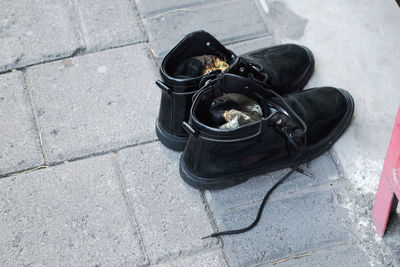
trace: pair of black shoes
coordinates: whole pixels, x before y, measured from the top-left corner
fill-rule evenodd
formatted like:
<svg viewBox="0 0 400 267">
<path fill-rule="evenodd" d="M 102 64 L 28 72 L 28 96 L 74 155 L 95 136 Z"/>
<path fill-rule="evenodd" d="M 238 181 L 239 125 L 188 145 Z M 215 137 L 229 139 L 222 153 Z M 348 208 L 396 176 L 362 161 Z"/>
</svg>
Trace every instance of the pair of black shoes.
<svg viewBox="0 0 400 267">
<path fill-rule="evenodd" d="M 203 189 L 221 189 L 241 183 L 256 175 L 284 168 L 292 168 L 267 194 L 259 213 L 272 190 L 282 182 L 294 171 L 301 171 L 299 165 L 312 159 L 329 149 L 345 130 L 351 120 L 354 108 L 353 98 L 346 90 L 329 87 L 320 87 L 301 91 L 312 75 L 314 68 L 314 58 L 310 49 L 294 44 L 285 44 L 258 50 L 239 56 L 224 47 L 220 42 L 207 32 L 197 31 L 188 35 L 165 56 L 160 69 L 162 80 L 155 83 L 162 89 L 162 95 L 159 115 L 156 125 L 157 136 L 164 145 L 173 150 L 184 151 L 180 160 L 180 173 L 185 182 L 196 188 Z M 216 59 L 217 68 L 211 68 L 208 73 L 204 72 L 205 65 Z M 252 228 L 220 233 L 213 235 L 232 234 Z M 246 108 L 255 112 L 242 113 Z M 243 108 L 243 103 L 252 106 Z"/>
</svg>

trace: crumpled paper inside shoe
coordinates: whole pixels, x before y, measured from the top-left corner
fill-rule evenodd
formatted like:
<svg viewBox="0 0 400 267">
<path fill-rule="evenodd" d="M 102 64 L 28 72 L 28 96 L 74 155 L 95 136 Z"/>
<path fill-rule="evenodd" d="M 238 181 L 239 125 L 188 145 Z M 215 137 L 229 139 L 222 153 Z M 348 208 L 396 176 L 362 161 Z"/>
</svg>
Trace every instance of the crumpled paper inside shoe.
<svg viewBox="0 0 400 267">
<path fill-rule="evenodd" d="M 177 78 L 191 78 L 200 76 L 205 75 L 212 71 L 219 70 L 223 73 L 230 65 L 225 61 L 214 55 L 203 55 L 189 58 L 184 61 L 177 66 L 172 75 Z"/>
<path fill-rule="evenodd" d="M 204 56 L 200 56 L 194 57 L 197 59 L 201 61 L 202 63 L 203 68 L 202 75 L 205 75 L 212 71 L 219 70 L 222 72 L 224 72 L 229 66 L 229 64 L 218 57 L 213 55 L 202 55 Z"/>
<path fill-rule="evenodd" d="M 242 94 L 234 93 L 228 93 L 230 94 L 225 94 L 219 97 L 215 98 L 210 107 L 210 111 L 213 118 L 214 122 L 221 122 L 218 126 L 219 129 L 235 129 L 240 127 L 240 126 L 261 120 L 263 114 L 262 110 L 260 106 L 257 102 L 250 98 Z"/>
</svg>

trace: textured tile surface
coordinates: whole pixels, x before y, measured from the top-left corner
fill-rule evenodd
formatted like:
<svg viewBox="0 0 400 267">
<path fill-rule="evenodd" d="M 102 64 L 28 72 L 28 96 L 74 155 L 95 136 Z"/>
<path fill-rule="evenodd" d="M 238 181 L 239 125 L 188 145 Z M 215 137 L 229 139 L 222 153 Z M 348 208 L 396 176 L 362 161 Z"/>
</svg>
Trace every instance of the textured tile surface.
<svg viewBox="0 0 400 267">
<path fill-rule="evenodd" d="M 135 43 L 146 40 L 141 24 L 138 18 L 131 1 L 127 0 L 102 1 L 96 0 L 73 0 L 77 8 L 82 24 L 83 33 L 86 41 L 87 49 L 90 51 L 112 47 L 120 46 Z"/>
<path fill-rule="evenodd" d="M 145 247 L 151 261 L 155 262 L 159 259 L 194 253 L 207 247 L 215 245 L 215 240 L 205 239 L 200 239 L 213 231 L 209 221 L 203 204 L 201 200 L 199 191 L 190 187 L 184 183 L 178 173 L 179 153 L 173 152 L 163 147 L 160 142 L 154 143 L 124 150 L 118 153 L 123 172 L 126 178 L 127 189 L 131 195 L 137 218 L 144 240 Z"/>
<path fill-rule="evenodd" d="M 152 18 L 146 19 L 143 22 L 149 37 L 149 42 L 157 57 L 162 57 L 187 34 L 193 31 L 202 29 L 209 32 L 222 42 L 227 42 L 240 41 L 252 38 L 268 35 L 269 33 L 253 1 L 234 1 L 227 3 L 221 3 L 192 10 L 186 10 L 170 13 Z M 172 30 L 175 34 L 170 34 Z"/>
<path fill-rule="evenodd" d="M 52 59 L 68 56 L 72 54 L 77 49 L 82 47 L 82 43 L 79 32 L 79 24 L 74 18 L 72 7 L 68 1 L 58 0 L 51 1 L 45 0 L 12 0 L 14 1 L 7 0 L 1 2 L 0 15 L 0 41 L 1 45 L 0 54 L 0 72 L 31 64 L 37 63 Z"/>
<path fill-rule="evenodd" d="M 267 36 L 261 38 L 253 39 L 236 43 L 228 45 L 227 48 L 233 51 L 236 55 L 240 55 L 248 52 L 263 48 L 266 48 L 275 45 L 275 41 L 273 37 L 271 36 Z"/>
<path fill-rule="evenodd" d="M 299 266 L 303 267 L 314 266 L 350 266 L 370 266 L 370 260 L 367 254 L 363 250 L 356 246 L 347 245 L 342 247 L 329 249 L 320 252 L 312 253 L 307 253 L 308 256 L 298 258 L 283 262 L 284 263 L 279 264 L 280 267 Z"/>
<path fill-rule="evenodd" d="M 163 0 L 136 0 L 136 3 L 142 17 L 151 16 L 156 15 L 160 13 L 178 9 L 188 9 L 195 8 L 199 5 L 207 3 L 213 3 L 222 1 L 224 0 L 171 0 L 167 1 Z"/>
<path fill-rule="evenodd" d="M 284 199 L 267 202 L 261 219 L 258 225 L 250 231 L 239 235 L 223 237 L 224 247 L 229 266 L 246 266 L 251 264 L 266 263 L 278 259 L 303 253 L 326 246 L 348 242 L 350 234 L 350 223 L 347 217 L 347 211 L 340 205 L 342 193 L 331 191 L 317 191 Z M 249 225 L 254 219 L 258 210 L 259 202 L 254 205 L 247 206 L 216 215 L 217 224 L 220 231 L 236 229 Z"/>
<path fill-rule="evenodd" d="M 40 146 L 39 138 L 36 130 L 27 92 L 24 83 L 22 75 L 19 71 L 6 74 L 0 75 L 0 175 L 8 173 L 31 168 L 43 164 L 43 158 Z"/>
<path fill-rule="evenodd" d="M 291 170 L 286 169 L 284 170 L 278 171 L 255 177 L 242 184 L 222 190 L 206 191 L 205 195 L 214 213 L 218 213 L 230 208 L 262 200 L 266 192 L 283 176 Z M 281 185 L 275 190 L 272 196 L 275 196 L 284 193 L 291 193 L 322 184 L 330 184 L 340 178 L 341 176 L 336 169 L 335 164 L 328 152 L 310 162 L 309 168 L 302 166 L 303 169 L 313 175 L 313 177 L 311 177 L 295 172 Z"/>
<path fill-rule="evenodd" d="M 114 160 L 109 155 L 65 164 L 17 176 L 0 179 L 0 239 L 0 266 L 43 265 L 86 266 L 91 265 L 142 264 L 144 260 L 138 241 L 135 228 L 130 219 L 125 200 L 122 196 Z"/>
<path fill-rule="evenodd" d="M 176 260 L 163 263 L 156 265 L 158 267 L 175 267 L 186 266 L 209 267 L 226 267 L 227 265 L 224 259 L 221 251 L 216 249 L 210 252 L 207 252 L 198 254 L 191 256 L 186 257 Z"/>
<path fill-rule="evenodd" d="M 397 213 L 393 213 L 390 215 L 387 227 L 383 241 L 384 243 L 384 251 L 385 255 L 393 255 L 392 257 L 386 256 L 383 263 L 387 266 L 400 266 L 400 249 L 399 245 L 400 235 L 400 209 L 399 204 L 397 208 Z"/>
<path fill-rule="evenodd" d="M 159 97 L 160 93 L 154 84 L 157 77 L 154 63 L 146 46 L 141 44 L 133 46 L 111 50 L 33 67 L 28 70 L 28 78 L 37 112 L 38 119 L 44 143 L 45 152 L 50 163 L 87 155 L 155 139 L 154 124 L 158 113 Z"/>
<path fill-rule="evenodd" d="M 43 139 L 45 153 L 53 164 L 69 159 L 77 159 L 73 162 L 0 179 L 0 266 L 37 265 L 98 266 L 157 264 L 168 266 L 224 266 L 224 258 L 233 266 L 275 266 L 273 262 L 290 259 L 279 264 L 285 266 L 399 266 L 399 215 L 390 216 L 386 237 L 380 240 L 374 234 L 370 215 L 382 166 L 399 102 L 399 37 L 400 10 L 395 1 L 237 0 L 119 0 L 107 2 L 103 0 L 3 0 L 0 7 L 0 78 L 0 178 L 4 173 L 17 172 L 43 164 L 39 143 L 32 114 L 20 74 L 3 72 L 33 64 L 42 65 L 27 69 L 29 92 L 33 93 L 34 110 Z M 224 243 L 199 238 L 212 232 L 212 218 L 216 218 L 219 230 L 244 226 L 254 218 L 260 200 L 268 189 L 286 170 L 257 177 L 238 187 L 216 192 L 206 191 L 204 196 L 182 182 L 177 171 L 179 154 L 164 149 L 158 142 L 143 144 L 155 139 L 154 122 L 157 114 L 160 94 L 153 82 L 158 76 L 155 64 L 144 44 L 136 45 L 148 38 L 158 60 L 189 32 L 202 29 L 209 31 L 238 54 L 274 44 L 295 42 L 310 48 L 316 59 L 315 71 L 307 87 L 329 85 L 347 89 L 355 99 L 355 111 L 352 124 L 333 148 L 347 175 L 343 180 L 331 160 L 323 155 L 311 164 L 314 179 L 298 174 L 294 175 L 273 193 L 259 225 L 252 231 L 243 235 L 223 238 Z M 97 156 L 100 152 L 123 150 L 111 163 L 109 156 Z M 115 164 L 118 157 L 123 166 L 123 177 Z M 63 57 L 71 58 L 51 63 L 43 63 Z M 348 190 L 343 202 L 340 188 Z M 292 258 L 303 253 L 310 256 Z M 109 48 L 127 46 L 124 50 Z M 145 36 L 140 28 L 142 22 L 145 30 Z M 139 221 L 138 230 L 133 216 Z"/>
</svg>

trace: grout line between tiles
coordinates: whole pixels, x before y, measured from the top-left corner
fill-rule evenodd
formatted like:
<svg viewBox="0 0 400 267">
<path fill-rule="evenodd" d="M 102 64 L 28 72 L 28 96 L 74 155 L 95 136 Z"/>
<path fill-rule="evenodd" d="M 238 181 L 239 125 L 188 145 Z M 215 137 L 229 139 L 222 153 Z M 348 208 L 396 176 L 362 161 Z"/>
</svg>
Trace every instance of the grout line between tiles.
<svg viewBox="0 0 400 267">
<path fill-rule="evenodd" d="M 45 167 L 47 164 L 47 159 L 45 153 L 44 145 L 37 117 L 37 112 L 35 104 L 33 100 L 32 93 L 29 84 L 29 82 L 26 76 L 26 70 L 24 69 L 21 73 L 23 78 L 24 86 L 29 102 L 34 122 L 35 130 L 38 136 L 40 146 L 43 159 Z"/>
<path fill-rule="evenodd" d="M 139 242 L 138 242 L 144 255 L 146 265 L 150 265 L 150 260 L 145 246 L 144 241 L 143 235 L 140 228 L 135 211 L 133 205 L 133 200 L 131 196 L 128 192 L 128 188 L 126 183 L 126 179 L 123 173 L 121 165 L 117 156 L 114 151 L 110 153 L 110 154 L 116 166 L 118 172 L 117 176 L 119 181 L 121 191 L 125 201 L 128 211 L 131 223 L 132 226 L 137 230 L 137 234 L 139 238 Z"/>
<path fill-rule="evenodd" d="M 210 206 L 206 197 L 205 196 L 205 190 L 200 190 L 200 194 L 202 202 L 203 202 L 206 213 L 209 220 L 214 231 L 215 232 L 219 232 L 219 231 L 214 214 Z M 219 236 L 218 239 L 221 244 L 221 250 L 223 257 L 224 260 L 227 266 L 229 266 L 229 265 L 225 251 L 224 246 L 223 240 L 221 236 Z"/>
<path fill-rule="evenodd" d="M 16 67 L 16 68 L 0 71 L 0 75 L 3 74 L 12 72 L 16 70 L 21 71 L 22 71 L 30 67 L 38 66 L 44 64 L 50 63 L 66 59 L 70 59 L 76 57 L 94 54 L 105 51 L 121 48 L 133 46 L 141 44 L 145 44 L 148 42 L 146 41 L 137 41 L 128 44 L 118 45 L 106 47 L 104 48 L 100 48 L 96 50 L 87 50 L 83 47 L 79 47 L 72 52 L 71 54 L 67 55 L 60 56 L 58 55 L 48 55 L 49 59 L 34 63 Z"/>
<path fill-rule="evenodd" d="M 31 172 L 41 169 L 61 165 L 67 162 L 72 162 L 91 158 L 105 155 L 111 153 L 115 153 L 125 149 L 127 149 L 157 142 L 159 140 L 155 139 L 153 140 L 147 141 L 135 144 L 123 146 L 118 148 L 115 148 L 98 152 L 87 155 L 82 156 L 73 158 L 59 162 L 47 163 L 49 164 L 36 166 L 32 168 L 24 169 L 0 175 L 0 179 L 8 177 Z"/>
</svg>

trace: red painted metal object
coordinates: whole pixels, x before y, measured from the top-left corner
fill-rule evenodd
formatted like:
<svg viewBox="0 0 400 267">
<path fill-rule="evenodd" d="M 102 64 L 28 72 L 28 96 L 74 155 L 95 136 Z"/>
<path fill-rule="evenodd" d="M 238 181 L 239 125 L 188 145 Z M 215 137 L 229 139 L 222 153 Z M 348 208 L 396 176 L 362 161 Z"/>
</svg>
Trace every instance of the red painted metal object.
<svg viewBox="0 0 400 267">
<path fill-rule="evenodd" d="M 384 164 L 376 197 L 372 213 L 372 218 L 375 225 L 376 231 L 380 236 L 384 235 L 389 216 L 391 210 L 396 210 L 398 202 L 400 198 L 400 106 L 398 112 L 396 119 Z"/>
</svg>

